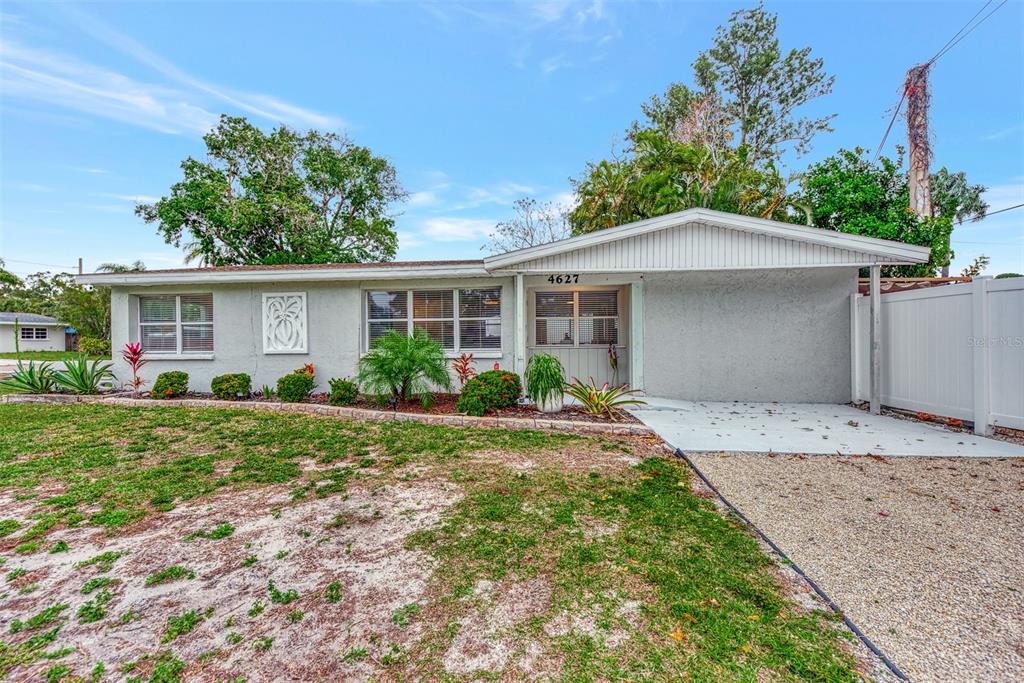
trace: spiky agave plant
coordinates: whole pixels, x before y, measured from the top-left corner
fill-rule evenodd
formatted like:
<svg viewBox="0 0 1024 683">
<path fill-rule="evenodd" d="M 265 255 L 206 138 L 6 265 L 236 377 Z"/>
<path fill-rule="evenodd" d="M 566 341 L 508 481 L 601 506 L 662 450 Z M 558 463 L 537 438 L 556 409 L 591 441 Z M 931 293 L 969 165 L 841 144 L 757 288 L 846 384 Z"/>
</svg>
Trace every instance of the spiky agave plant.
<svg viewBox="0 0 1024 683">
<path fill-rule="evenodd" d="M 38 365 L 31 361 L 26 365 L 19 361 L 16 369 L 9 378 L 0 381 L 0 390 L 17 393 L 48 393 L 53 391 L 55 382 L 53 371 L 49 363 L 44 362 Z"/>
<path fill-rule="evenodd" d="M 633 397 L 640 392 L 636 389 L 629 389 L 625 384 L 618 386 L 610 386 L 606 381 L 601 387 L 597 386 L 595 380 L 590 376 L 588 384 L 574 377 L 571 383 L 567 385 L 566 392 L 581 404 L 586 413 L 597 415 L 604 415 L 613 420 L 618 419 L 624 412 L 624 406 L 635 405 L 646 405 L 645 401 Z"/>
<path fill-rule="evenodd" d="M 449 375 L 444 349 L 422 329 L 415 329 L 412 335 L 405 335 L 393 330 L 376 340 L 371 349 L 359 362 L 358 382 L 367 393 L 388 394 L 396 401 L 409 399 L 417 395 L 428 394 L 436 387 L 451 391 L 452 381 Z"/>
<path fill-rule="evenodd" d="M 89 361 L 86 354 L 79 354 L 75 359 L 65 361 L 65 371 L 55 371 L 53 375 L 55 382 L 63 389 L 78 394 L 99 394 L 101 383 L 107 379 L 114 379 L 115 375 L 112 371 L 112 363 L 97 360 Z"/>
</svg>

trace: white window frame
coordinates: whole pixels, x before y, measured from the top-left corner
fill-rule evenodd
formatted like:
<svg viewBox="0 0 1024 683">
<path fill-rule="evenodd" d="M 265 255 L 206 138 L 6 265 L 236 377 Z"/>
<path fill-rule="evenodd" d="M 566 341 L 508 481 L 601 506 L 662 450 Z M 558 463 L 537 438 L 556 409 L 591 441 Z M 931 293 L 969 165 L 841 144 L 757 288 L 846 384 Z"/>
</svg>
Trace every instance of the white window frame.
<svg viewBox="0 0 1024 683">
<path fill-rule="evenodd" d="M 579 342 L 582 320 L 611 319 L 617 319 L 616 332 L 617 339 L 614 346 L 621 346 L 621 306 L 622 300 L 621 291 L 617 289 L 594 289 L 592 290 L 572 290 L 573 300 L 572 327 L 573 345 L 552 343 L 544 344 L 539 344 L 534 340 L 534 346 L 546 348 L 606 348 L 608 344 L 583 344 Z M 617 314 L 613 316 L 580 316 L 579 297 L 580 293 L 585 291 L 614 291 L 616 295 L 616 308 Z M 560 316 L 552 318 L 536 315 L 536 297 L 541 294 L 564 293 L 563 290 L 539 288 L 533 291 L 534 321 L 535 326 L 537 320 L 555 319 L 560 320 L 565 318 Z M 534 338 L 537 331 L 533 330 Z"/>
<path fill-rule="evenodd" d="M 453 357 L 463 353 L 471 353 L 478 358 L 499 357 L 503 355 L 504 332 L 503 325 L 504 288 L 500 285 L 478 286 L 442 287 L 416 287 L 412 288 L 390 287 L 371 287 L 363 289 L 363 346 L 364 352 L 370 349 L 370 292 L 381 291 L 405 291 L 407 298 L 407 313 L 405 319 L 407 326 L 407 335 L 412 336 L 414 329 L 414 321 L 425 322 L 453 322 L 454 349 L 444 349 L 446 356 Z M 503 332 L 499 337 L 499 346 L 495 348 L 463 348 L 461 344 L 459 303 L 460 291 L 464 290 L 497 289 L 499 293 L 499 315 L 493 318 L 472 316 L 463 318 L 468 321 L 477 320 L 498 320 Z M 453 318 L 414 318 L 413 291 L 452 291 Z M 372 320 L 377 322 L 400 321 L 404 318 L 382 318 Z"/>
<path fill-rule="evenodd" d="M 190 357 L 207 358 L 212 357 L 213 351 L 184 351 L 182 346 L 183 342 L 183 325 L 181 317 L 181 297 L 186 296 L 192 296 L 210 294 L 212 307 L 213 303 L 213 296 L 211 292 L 185 292 L 176 294 L 151 294 L 139 295 L 137 300 L 138 312 L 137 339 L 141 343 L 143 338 L 141 329 L 145 326 L 165 326 L 171 324 L 171 321 L 144 323 L 142 319 L 142 299 L 148 297 L 166 297 L 173 296 L 175 300 L 175 319 L 173 323 L 175 327 L 176 343 L 175 351 L 150 351 L 143 349 L 145 353 L 154 356 L 165 357 L 183 356 Z M 188 326 L 208 326 L 213 330 L 215 319 L 214 313 L 214 319 L 209 322 L 190 323 L 183 323 Z"/>
<path fill-rule="evenodd" d="M 44 341 L 48 340 L 48 328 L 44 327 L 28 326 L 20 326 L 20 341 Z M 31 333 L 28 337 L 25 332 L 29 332 Z M 38 336 L 40 331 L 42 331 L 42 336 Z"/>
</svg>

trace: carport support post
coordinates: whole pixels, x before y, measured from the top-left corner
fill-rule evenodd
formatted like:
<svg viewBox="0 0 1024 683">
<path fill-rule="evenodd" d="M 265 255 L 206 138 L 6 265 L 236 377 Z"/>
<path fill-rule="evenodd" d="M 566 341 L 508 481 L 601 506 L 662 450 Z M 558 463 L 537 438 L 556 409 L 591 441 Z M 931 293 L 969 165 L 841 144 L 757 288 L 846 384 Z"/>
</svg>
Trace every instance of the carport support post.
<svg viewBox="0 0 1024 683">
<path fill-rule="evenodd" d="M 526 317 L 527 306 L 524 282 L 524 277 L 522 273 L 515 273 L 515 304 L 514 327 L 514 354 L 513 359 L 514 371 L 520 375 L 524 374 L 526 362 L 526 341 L 527 327 Z"/>
<path fill-rule="evenodd" d="M 870 390 L 870 413 L 875 414 L 880 414 L 881 404 L 881 322 L 880 279 L 880 265 L 870 265 L 870 369 L 871 373 Z"/>
<path fill-rule="evenodd" d="M 988 300 L 987 290 L 990 277 L 975 277 L 972 282 L 972 320 L 973 388 L 973 411 L 974 433 L 987 436 L 991 434 L 990 383 L 991 370 L 990 363 Z"/>
</svg>

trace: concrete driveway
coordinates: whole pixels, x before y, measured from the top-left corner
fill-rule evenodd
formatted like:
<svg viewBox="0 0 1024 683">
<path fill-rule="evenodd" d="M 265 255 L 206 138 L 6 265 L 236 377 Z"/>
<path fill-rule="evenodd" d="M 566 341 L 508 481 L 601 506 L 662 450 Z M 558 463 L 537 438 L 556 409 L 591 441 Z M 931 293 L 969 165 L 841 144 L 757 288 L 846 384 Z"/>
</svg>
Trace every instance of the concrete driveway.
<svg viewBox="0 0 1024 683">
<path fill-rule="evenodd" d="M 803 453 L 808 454 L 870 454 L 892 456 L 1024 457 L 1024 447 L 1003 441 L 945 429 L 941 426 L 884 416 L 875 416 L 847 405 L 731 402 L 698 402 L 648 398 L 648 405 L 630 411 L 659 434 L 669 444 L 684 451 Z"/>
</svg>

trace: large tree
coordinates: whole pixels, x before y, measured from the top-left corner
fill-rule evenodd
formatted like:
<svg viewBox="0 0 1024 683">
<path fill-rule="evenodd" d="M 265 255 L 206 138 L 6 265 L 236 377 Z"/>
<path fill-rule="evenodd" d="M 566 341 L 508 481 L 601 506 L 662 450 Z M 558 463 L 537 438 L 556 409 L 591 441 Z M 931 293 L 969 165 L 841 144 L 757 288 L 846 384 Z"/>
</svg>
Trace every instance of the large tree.
<svg viewBox="0 0 1024 683">
<path fill-rule="evenodd" d="M 830 123 L 834 115 L 813 118 L 801 117 L 798 110 L 812 100 L 831 93 L 835 77 L 826 74 L 821 58 L 812 58 L 810 47 L 783 51 L 777 36 L 777 16 L 760 6 L 734 12 L 726 25 L 718 28 L 711 48 L 701 53 L 693 64 L 695 89 L 679 83 L 670 84 L 664 96 L 655 96 L 641 108 L 647 122 L 634 125 L 634 129 L 652 128 L 671 135 L 688 117 L 692 108 L 712 95 L 720 98 L 725 120 L 734 133 L 728 143 L 744 149 L 748 162 L 755 165 L 779 161 L 785 149 L 792 149 L 799 154 L 806 152 L 817 133 L 831 130 Z"/>
<path fill-rule="evenodd" d="M 573 181 L 578 204 L 569 217 L 573 232 L 578 234 L 693 207 L 701 207 L 783 220 L 808 221 L 808 212 L 789 195 L 790 179 L 780 171 L 780 158 L 787 147 L 803 153 L 816 133 L 827 130 L 831 116 L 815 119 L 799 118 L 797 110 L 812 99 L 830 93 L 834 79 L 825 73 L 821 59 L 811 59 L 809 47 L 782 52 L 776 34 L 776 16 L 759 7 L 734 13 L 727 26 L 719 27 L 712 46 L 694 62 L 694 87 L 672 83 L 662 96 L 655 96 L 640 107 L 644 118 L 628 129 L 626 153 L 588 165 L 582 177 Z"/>
<path fill-rule="evenodd" d="M 803 199 L 811 208 L 816 227 L 931 247 L 930 263 L 913 266 L 892 266 L 884 269 L 888 276 L 932 276 L 949 264 L 952 254 L 950 247 L 953 215 L 920 218 L 910 209 L 908 176 L 903 166 L 902 150 L 896 161 L 882 156 L 877 162 L 870 159 L 865 149 L 857 148 L 853 150 L 843 150 L 810 167 L 803 178 Z"/>
<path fill-rule="evenodd" d="M 243 118 L 222 116 L 217 127 L 204 137 L 208 153 L 205 161 L 188 158 L 181 164 L 184 178 L 172 186 L 170 194 L 151 204 L 138 204 L 136 214 L 156 226 L 167 243 L 186 248 L 187 256 L 208 265 L 387 261 L 393 259 L 398 245 L 391 207 L 404 196 L 391 163 L 337 134 L 312 131 L 302 134 L 283 125 L 266 134 Z"/>
</svg>

